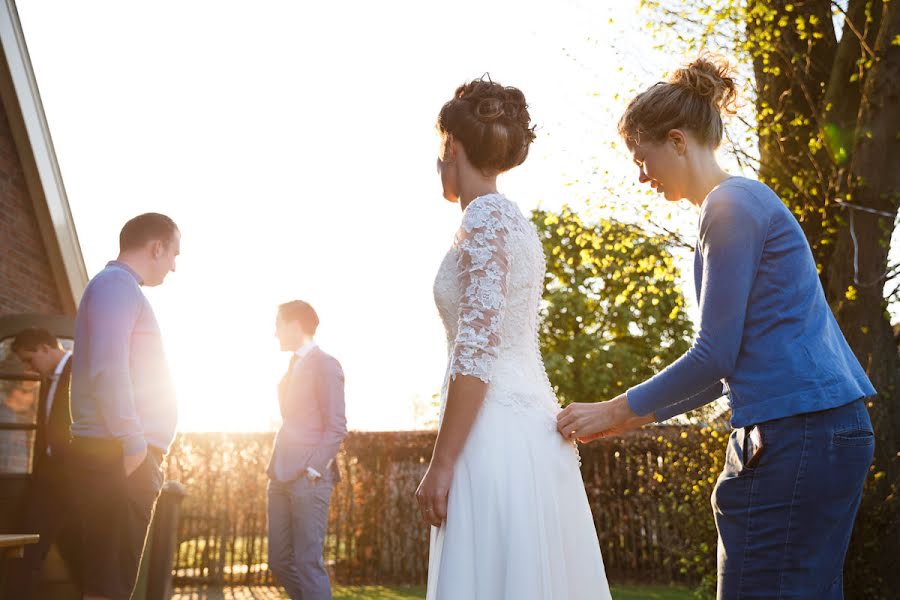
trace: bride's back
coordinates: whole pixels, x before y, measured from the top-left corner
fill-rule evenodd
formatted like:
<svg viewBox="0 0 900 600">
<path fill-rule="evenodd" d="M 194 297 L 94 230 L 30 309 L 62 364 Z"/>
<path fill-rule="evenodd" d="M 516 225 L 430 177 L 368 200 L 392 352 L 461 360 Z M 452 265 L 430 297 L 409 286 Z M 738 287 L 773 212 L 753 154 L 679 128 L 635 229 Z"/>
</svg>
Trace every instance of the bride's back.
<svg viewBox="0 0 900 600">
<path fill-rule="evenodd" d="M 482 379 L 490 381 L 486 401 L 496 401 L 519 409 L 555 413 L 558 407 L 544 368 L 538 342 L 538 319 L 546 265 L 541 242 L 534 227 L 515 204 L 500 194 L 490 194 L 475 199 L 466 209 L 460 230 L 438 273 L 434 286 L 435 300 L 447 333 L 449 354 L 448 379 L 459 371 L 454 365 L 468 359 Z M 471 343 L 468 358 L 460 347 Z M 474 329 L 467 336 L 465 329 L 470 326 Z M 494 306 L 498 309 L 491 311 L 483 308 Z"/>
</svg>

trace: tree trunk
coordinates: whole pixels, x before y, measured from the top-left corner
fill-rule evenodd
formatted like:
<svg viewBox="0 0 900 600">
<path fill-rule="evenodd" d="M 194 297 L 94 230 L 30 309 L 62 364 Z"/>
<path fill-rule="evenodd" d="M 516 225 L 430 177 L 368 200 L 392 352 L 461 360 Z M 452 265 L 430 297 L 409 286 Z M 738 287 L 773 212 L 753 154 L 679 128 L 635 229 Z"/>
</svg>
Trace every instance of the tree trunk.
<svg viewBox="0 0 900 600">
<path fill-rule="evenodd" d="M 796 2 L 792 0 L 749 0 L 747 34 L 751 47 L 755 80 L 757 113 L 760 119 L 757 128 L 760 157 L 759 178 L 774 189 L 797 217 L 812 248 L 818 265 L 826 264 L 834 247 L 822 241 L 828 236 L 828 215 L 819 211 L 829 198 L 833 176 L 832 162 L 824 149 L 815 153 L 810 146 L 810 139 L 817 139 L 822 128 L 822 107 L 837 48 L 831 17 L 831 3 L 827 0 Z M 793 25 L 797 18 L 817 21 L 822 38 L 804 36 Z M 788 25 L 778 26 L 783 19 Z M 772 31 L 780 34 L 773 38 Z"/>
<path fill-rule="evenodd" d="M 888 265 L 888 253 L 900 197 L 900 46 L 893 43 L 895 36 L 900 36 L 900 1 L 884 2 L 874 51 L 876 58 L 864 81 L 850 171 L 851 204 L 880 211 L 884 214 L 874 214 L 850 207 L 843 209 L 848 226 L 839 230 L 830 269 L 828 295 L 841 328 L 879 393 L 869 405 L 876 433 L 875 472 L 885 473 L 867 490 L 866 509 L 860 519 L 875 519 L 873 524 L 860 523 L 860 529 L 878 537 L 878 551 L 866 554 L 882 564 L 869 566 L 885 579 L 883 590 L 900 590 L 900 570 L 895 567 L 900 551 L 900 528 L 896 517 L 899 468 L 897 454 L 900 437 L 900 390 L 898 386 L 898 350 L 883 294 L 884 278 Z M 854 548 L 862 548 L 862 543 L 877 540 L 855 540 Z M 846 291 L 851 287 L 857 292 L 849 294 L 850 300 Z"/>
<path fill-rule="evenodd" d="M 900 1 L 850 0 L 840 42 L 836 41 L 830 21 L 831 1 L 749 0 L 747 26 L 756 77 L 760 163 L 760 178 L 776 191 L 799 219 L 819 265 L 824 289 L 843 333 L 880 394 L 869 403 L 876 434 L 876 457 L 848 562 L 848 578 L 866 582 L 866 597 L 885 597 L 900 588 L 900 570 L 890 563 L 900 556 L 900 534 L 895 516 L 898 504 L 898 442 L 900 438 L 900 380 L 900 361 L 883 291 L 890 242 L 900 197 L 900 47 L 893 42 L 900 33 Z M 816 41 L 792 26 L 782 26 L 778 36 L 769 35 L 780 17 L 809 19 L 812 15 L 824 30 Z M 825 152 L 812 151 L 816 139 L 825 142 Z M 840 204 L 844 202 L 884 213 L 877 214 Z"/>
</svg>

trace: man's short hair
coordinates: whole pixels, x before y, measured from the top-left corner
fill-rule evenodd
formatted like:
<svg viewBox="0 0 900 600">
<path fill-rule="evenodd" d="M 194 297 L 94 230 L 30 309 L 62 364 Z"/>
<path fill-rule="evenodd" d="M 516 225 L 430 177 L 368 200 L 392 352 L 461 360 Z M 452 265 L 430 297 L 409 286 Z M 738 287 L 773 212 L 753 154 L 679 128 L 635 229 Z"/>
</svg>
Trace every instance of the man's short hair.
<svg viewBox="0 0 900 600">
<path fill-rule="evenodd" d="M 158 240 L 167 245 L 173 238 L 178 229 L 174 221 L 168 216 L 157 213 L 145 213 L 131 219 L 122 228 L 119 238 L 120 252 L 132 250 L 141 248 L 149 242 Z"/>
<path fill-rule="evenodd" d="M 37 327 L 29 327 L 17 333 L 13 340 L 11 347 L 13 352 L 26 351 L 32 352 L 37 350 L 40 345 L 46 345 L 52 348 L 61 348 L 59 340 L 46 329 Z"/>
<path fill-rule="evenodd" d="M 290 322 L 295 321 L 299 322 L 302 330 L 306 333 L 311 336 L 315 335 L 319 322 L 317 314 L 310 304 L 300 300 L 295 300 L 280 305 L 278 309 L 278 314 L 286 321 Z"/>
</svg>

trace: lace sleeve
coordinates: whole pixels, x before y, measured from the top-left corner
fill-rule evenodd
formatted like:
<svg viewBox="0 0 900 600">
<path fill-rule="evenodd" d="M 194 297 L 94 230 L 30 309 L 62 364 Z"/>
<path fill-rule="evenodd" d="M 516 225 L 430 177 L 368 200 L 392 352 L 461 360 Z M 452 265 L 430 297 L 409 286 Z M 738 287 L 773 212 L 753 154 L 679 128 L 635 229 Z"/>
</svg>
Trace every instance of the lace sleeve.
<svg viewBox="0 0 900 600">
<path fill-rule="evenodd" d="M 492 198 L 477 199 L 467 208 L 462 225 L 457 234 L 456 243 L 458 250 L 458 274 L 460 293 L 458 319 L 458 332 L 453 346 L 450 373 L 451 380 L 458 374 L 475 376 L 485 382 L 489 382 L 493 364 L 498 354 L 500 342 L 500 333 L 506 302 L 509 262 L 507 246 L 508 229 L 500 209 Z"/>
</svg>

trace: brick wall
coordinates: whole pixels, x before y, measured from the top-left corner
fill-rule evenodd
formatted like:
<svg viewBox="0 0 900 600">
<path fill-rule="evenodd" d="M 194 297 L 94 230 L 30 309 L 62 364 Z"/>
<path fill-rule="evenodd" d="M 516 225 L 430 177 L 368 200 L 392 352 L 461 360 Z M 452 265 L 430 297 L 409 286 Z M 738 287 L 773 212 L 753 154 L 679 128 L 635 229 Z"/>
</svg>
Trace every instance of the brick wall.
<svg viewBox="0 0 900 600">
<path fill-rule="evenodd" d="M 0 104 L 0 315 L 28 312 L 35 313 L 62 314 L 63 310 L 44 244 L 40 234 L 34 210 L 23 175 L 22 168 L 4 109 Z"/>
</svg>

